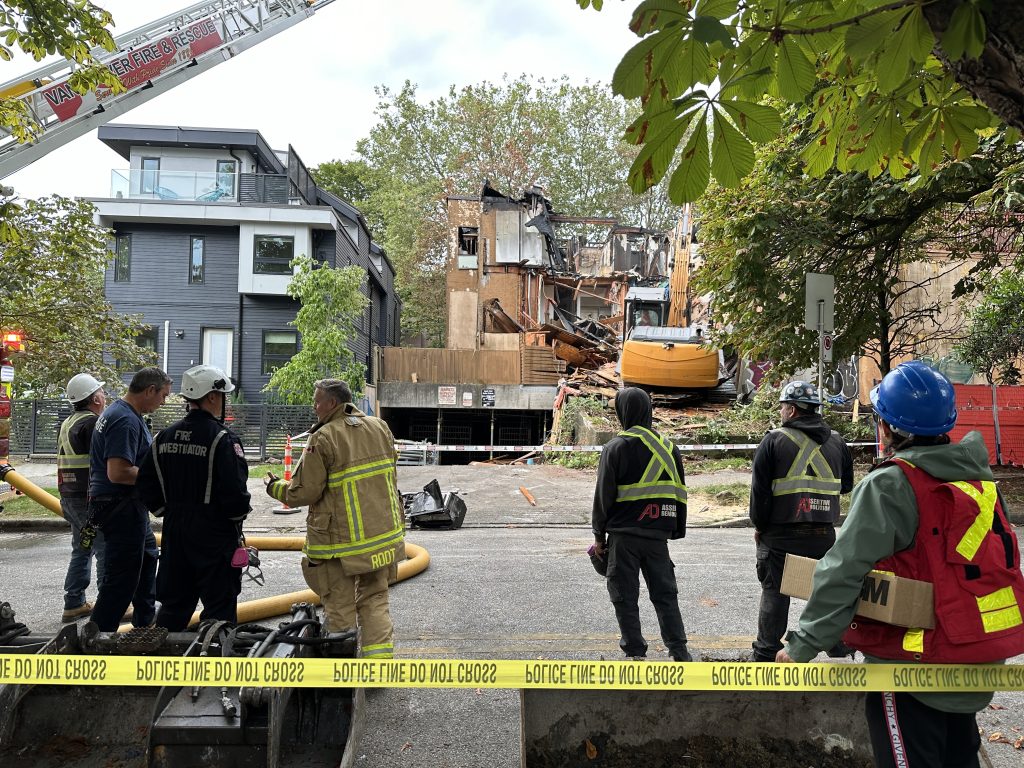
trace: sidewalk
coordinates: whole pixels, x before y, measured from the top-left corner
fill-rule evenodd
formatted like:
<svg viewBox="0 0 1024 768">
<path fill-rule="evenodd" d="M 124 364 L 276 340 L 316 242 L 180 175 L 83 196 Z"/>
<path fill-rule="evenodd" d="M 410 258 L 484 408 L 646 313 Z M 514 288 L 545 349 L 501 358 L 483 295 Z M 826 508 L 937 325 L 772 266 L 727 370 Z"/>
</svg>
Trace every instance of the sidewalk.
<svg viewBox="0 0 1024 768">
<path fill-rule="evenodd" d="M 417 492 L 433 479 L 437 479 L 442 492 L 457 491 L 469 508 L 463 527 L 589 527 L 597 470 L 575 470 L 552 464 L 530 465 L 498 465 L 402 466 L 398 468 L 398 485 L 403 493 Z M 303 535 L 305 531 L 305 510 L 289 514 L 276 514 L 272 511 L 281 505 L 265 493 L 262 480 L 252 478 L 248 484 L 252 499 L 252 510 L 244 528 L 251 534 Z M 689 504 L 688 528 L 746 526 L 746 500 L 726 500 Z M 750 472 L 727 470 L 708 474 L 687 476 L 686 483 L 694 497 L 701 487 L 711 485 L 750 484 Z M 13 464 L 18 472 L 41 487 L 56 487 L 56 466 L 52 462 L 22 462 Z M 4 512 L 0 517 L 0 528 L 59 527 L 66 524 L 61 519 L 31 518 L 17 519 Z M 536 501 L 536 507 L 530 504 L 520 487 L 529 491 Z M 159 520 L 154 519 L 154 527 L 159 529 Z"/>
</svg>

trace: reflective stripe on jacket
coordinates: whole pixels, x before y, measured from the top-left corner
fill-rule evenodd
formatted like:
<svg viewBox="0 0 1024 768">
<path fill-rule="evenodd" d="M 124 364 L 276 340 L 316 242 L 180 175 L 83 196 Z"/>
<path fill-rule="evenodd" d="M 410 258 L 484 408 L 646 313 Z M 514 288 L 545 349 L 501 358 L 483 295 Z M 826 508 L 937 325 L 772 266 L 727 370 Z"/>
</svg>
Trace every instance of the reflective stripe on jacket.
<svg viewBox="0 0 1024 768">
<path fill-rule="evenodd" d="M 839 518 L 839 499 L 842 483 L 837 474 L 838 467 L 833 468 L 822 452 L 823 445 L 818 443 L 803 431 L 788 427 L 782 427 L 774 431 L 785 437 L 795 445 L 797 452 L 784 476 L 772 480 L 773 511 L 772 523 L 836 523 Z"/>
<path fill-rule="evenodd" d="M 651 458 L 640 481 L 632 484 L 618 486 L 617 502 L 665 499 L 685 504 L 687 500 L 686 489 L 677 469 L 670 442 L 648 428 L 636 426 L 619 433 L 622 436 L 639 438 L 651 453 Z"/>
<path fill-rule="evenodd" d="M 304 553 L 312 559 L 344 558 L 347 571 L 355 574 L 368 572 L 393 565 L 404 559 L 404 515 L 396 479 L 394 438 L 383 420 L 366 416 L 350 403 L 337 409 L 314 428 L 289 484 L 280 479 L 269 486 L 267 491 L 275 498 L 293 507 L 309 505 Z"/>
<path fill-rule="evenodd" d="M 1024 652 L 1024 619 L 1022 615 L 1024 585 L 1017 542 L 992 480 L 942 482 L 904 459 L 897 458 L 889 462 L 899 467 L 910 482 L 918 506 L 919 522 L 914 542 L 908 549 L 877 562 L 875 569 L 933 584 L 935 619 L 934 629 L 904 628 L 857 617 L 844 637 L 847 643 L 867 654 L 884 659 L 908 659 L 936 663 L 980 663 L 1000 661 Z"/>
<path fill-rule="evenodd" d="M 90 459 L 87 445 L 81 445 L 82 441 L 78 434 L 90 419 L 94 422 L 98 416 L 90 410 L 74 411 L 61 425 L 59 430 L 57 463 L 59 492 L 63 495 L 74 496 L 86 496 L 88 491 Z M 75 446 L 77 442 L 81 447 L 77 449 L 85 452 L 76 452 Z"/>
</svg>

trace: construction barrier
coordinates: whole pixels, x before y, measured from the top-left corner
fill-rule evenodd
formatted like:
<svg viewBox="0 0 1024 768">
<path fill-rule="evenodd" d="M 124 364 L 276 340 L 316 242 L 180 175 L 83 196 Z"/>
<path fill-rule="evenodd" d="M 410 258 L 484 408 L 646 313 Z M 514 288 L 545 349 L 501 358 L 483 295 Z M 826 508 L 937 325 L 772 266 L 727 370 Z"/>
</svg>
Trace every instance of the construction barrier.
<svg viewBox="0 0 1024 768">
<path fill-rule="evenodd" d="M 908 691 L 948 692 L 1024 690 L 1024 665 L 843 664 L 837 663 L 791 664 L 601 661 L 300 659 L 139 656 L 99 656 L 42 654 L 0 654 L 0 684 L 195 686 L 256 685 L 276 687 L 340 687 L 625 690 L 832 692 Z"/>
</svg>

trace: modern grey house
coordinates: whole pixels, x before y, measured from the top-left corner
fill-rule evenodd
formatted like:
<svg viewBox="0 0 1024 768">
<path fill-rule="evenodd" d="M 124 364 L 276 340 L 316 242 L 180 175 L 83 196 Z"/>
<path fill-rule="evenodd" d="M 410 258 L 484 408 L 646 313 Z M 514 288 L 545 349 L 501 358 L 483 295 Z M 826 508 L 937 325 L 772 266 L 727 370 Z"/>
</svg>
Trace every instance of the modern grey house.
<svg viewBox="0 0 1024 768">
<path fill-rule="evenodd" d="M 123 157 L 129 167 L 112 172 L 110 198 L 93 199 L 99 224 L 113 230 L 114 256 L 105 276 L 105 295 L 117 312 L 142 314 L 149 329 L 138 341 L 156 353 L 162 366 L 178 382 L 183 371 L 197 363 L 215 364 L 229 373 L 247 402 L 260 402 L 271 373 L 301 347 L 301 337 L 290 323 L 299 307 L 287 294 L 293 257 L 305 254 L 332 268 L 355 264 L 367 271 L 364 288 L 370 303 L 349 346 L 372 380 L 373 347 L 398 345 L 400 303 L 395 291 L 395 271 L 383 250 L 373 243 L 364 218 L 356 208 L 319 188 L 292 147 L 285 152 L 272 150 L 258 131 L 107 124 L 99 129 L 98 138 Z"/>
</svg>

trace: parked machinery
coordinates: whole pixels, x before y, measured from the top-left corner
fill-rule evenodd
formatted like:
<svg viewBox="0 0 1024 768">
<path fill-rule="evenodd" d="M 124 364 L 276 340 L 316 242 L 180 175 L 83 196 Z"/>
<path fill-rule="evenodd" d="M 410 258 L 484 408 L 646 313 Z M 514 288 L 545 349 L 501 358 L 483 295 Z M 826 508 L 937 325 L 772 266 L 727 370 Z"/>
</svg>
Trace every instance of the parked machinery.
<svg viewBox="0 0 1024 768">
<path fill-rule="evenodd" d="M 207 766 L 221 768 L 351 766 L 362 727 L 363 690 L 344 687 L 319 688 L 196 686 L 4 685 L 0 687 L 0 763 L 6 767 L 117 766 L 124 768 L 169 768 L 181 766 Z M 274 629 L 252 624 L 234 625 L 223 622 L 204 622 L 194 631 L 171 633 L 161 628 L 137 628 L 125 633 L 100 633 L 93 624 L 65 625 L 55 638 L 39 637 L 14 620 L 14 612 L 8 603 L 0 603 L 0 653 L 70 656 L 80 654 L 166 657 L 353 658 L 356 646 L 355 632 L 328 634 L 313 604 L 293 604 L 290 619 Z"/>
</svg>

